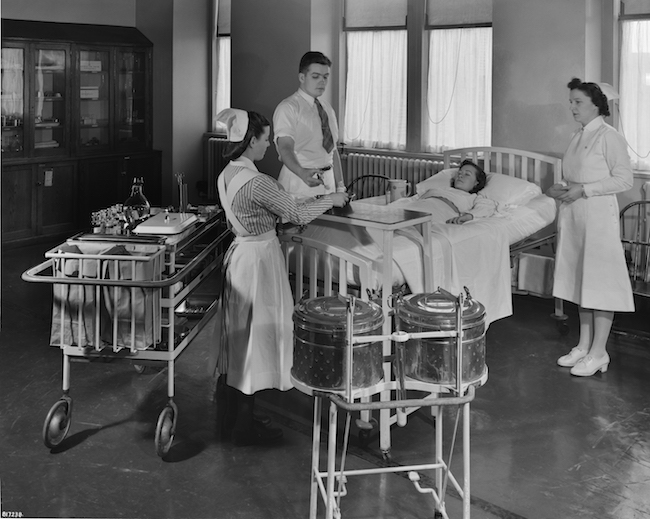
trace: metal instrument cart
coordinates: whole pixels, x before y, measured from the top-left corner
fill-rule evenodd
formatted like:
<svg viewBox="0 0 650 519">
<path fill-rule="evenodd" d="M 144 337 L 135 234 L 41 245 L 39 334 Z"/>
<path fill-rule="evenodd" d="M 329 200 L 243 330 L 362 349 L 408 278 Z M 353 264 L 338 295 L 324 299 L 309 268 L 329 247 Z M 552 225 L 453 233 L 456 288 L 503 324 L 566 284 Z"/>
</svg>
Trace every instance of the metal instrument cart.
<svg viewBox="0 0 650 519">
<path fill-rule="evenodd" d="M 23 273 L 22 278 L 27 282 L 52 283 L 54 296 L 51 345 L 60 348 L 63 354 L 63 394 L 48 412 L 43 428 L 43 441 L 48 448 L 54 448 L 64 440 L 71 426 L 73 401 L 70 392 L 70 361 L 119 360 L 133 364 L 139 373 L 149 365 L 166 365 L 168 402 L 158 417 L 155 433 L 155 450 L 160 457 L 167 454 L 173 442 L 179 411 L 174 401 L 174 363 L 216 312 L 217 291 L 205 291 L 198 287 L 219 268 L 231 236 L 226 227 L 221 213 L 216 213 L 176 236 L 123 236 L 79 234 L 46 253 L 47 260 Z M 191 301 L 196 295 L 200 303 L 193 307 Z"/>
<path fill-rule="evenodd" d="M 433 499 L 434 516 L 449 519 L 445 503 L 447 488 L 450 481 L 462 500 L 463 519 L 470 519 L 470 403 L 475 397 L 475 388 L 487 382 L 487 366 L 480 378 L 469 383 L 463 381 L 463 294 L 456 298 L 445 291 L 441 291 L 454 300 L 456 309 L 456 325 L 454 330 L 411 333 L 396 331 L 388 335 L 353 335 L 355 297 L 347 297 L 347 335 L 345 347 L 343 372 L 344 390 L 319 390 L 291 377 L 295 385 L 301 392 L 314 396 L 310 507 L 310 519 L 317 519 L 319 494 L 325 505 L 327 519 L 341 518 L 340 499 L 347 495 L 346 485 L 348 476 L 407 472 L 417 491 L 424 494 L 430 494 Z M 432 463 L 404 466 L 390 466 L 367 469 L 350 470 L 345 467 L 347 449 L 350 433 L 351 412 L 378 410 L 396 410 L 404 420 L 397 419 L 400 425 L 406 425 L 407 410 L 430 406 L 435 422 L 435 458 Z M 454 338 L 456 358 L 455 385 L 431 384 L 406 377 L 400 362 L 400 350 L 403 344 L 410 339 Z M 366 388 L 353 388 L 353 344 L 367 343 L 388 340 L 395 344 L 396 377 Z M 457 411 L 447 462 L 443 458 L 443 411 L 444 406 L 455 406 Z M 326 470 L 321 470 L 320 461 L 321 415 L 324 398 L 329 400 L 329 410 Z M 451 472 L 451 462 L 462 413 L 462 482 L 458 481 Z M 339 408 L 347 412 L 339 467 L 336 469 L 337 445 L 337 424 Z M 435 472 L 435 488 L 421 487 L 418 470 Z M 407 390 L 423 391 L 429 395 L 424 398 L 407 398 Z M 387 393 L 396 395 L 395 399 L 386 400 L 382 397 Z M 383 395 L 379 400 L 371 401 L 371 395 Z"/>
</svg>

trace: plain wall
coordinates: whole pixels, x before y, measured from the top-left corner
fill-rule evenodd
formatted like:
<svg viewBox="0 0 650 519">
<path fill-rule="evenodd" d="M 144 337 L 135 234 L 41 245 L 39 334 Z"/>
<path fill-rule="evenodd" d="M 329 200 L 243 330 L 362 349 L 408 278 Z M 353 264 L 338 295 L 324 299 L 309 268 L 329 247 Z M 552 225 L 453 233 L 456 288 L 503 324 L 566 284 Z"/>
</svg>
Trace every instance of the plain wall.
<svg viewBox="0 0 650 519">
<path fill-rule="evenodd" d="M 573 76 L 584 78 L 585 66 L 585 0 L 493 0 L 493 116 L 492 145 L 547 153 L 562 156 L 571 134 L 577 127 L 568 108 L 568 92 L 566 85 Z"/>
<path fill-rule="evenodd" d="M 210 0 L 137 0 L 136 27 L 154 43 L 153 101 L 154 105 L 154 148 L 162 150 L 162 171 L 163 205 L 178 205 L 179 197 L 175 173 L 184 173 L 188 189 L 188 199 L 193 205 L 202 203 L 195 184 L 203 179 L 203 160 L 202 139 L 205 132 L 209 131 L 210 117 L 209 109 L 210 89 L 209 79 L 210 63 L 210 27 L 211 13 Z"/>
<path fill-rule="evenodd" d="M 173 84 L 172 80 L 173 66 L 173 40 L 172 36 L 174 21 L 174 0 L 138 0 L 136 4 L 136 26 L 153 44 L 153 148 L 162 151 L 162 177 L 161 181 L 163 206 L 172 204 L 172 168 L 174 133 L 173 128 Z"/>
<path fill-rule="evenodd" d="M 172 176 L 165 174 L 165 179 L 171 179 L 174 205 L 178 205 L 178 188 L 173 174 L 183 172 L 188 188 L 188 200 L 195 205 L 204 202 L 199 199 L 196 183 L 203 179 L 203 134 L 210 130 L 211 115 L 210 111 L 210 36 L 211 9 L 209 0 L 174 0 L 174 8 L 172 73 L 168 79 L 172 81 L 173 98 L 172 103 Z"/>
<path fill-rule="evenodd" d="M 298 67 L 301 56 L 310 49 L 311 27 L 311 2 L 304 0 L 275 0 L 271 2 L 261 2 L 254 0 L 237 0 L 232 2 L 231 33 L 232 72 L 231 77 L 231 107 L 259 112 L 271 122 L 275 108 L 279 102 L 297 90 L 298 86 Z M 272 143 L 264 159 L 257 164 L 260 170 L 277 177 L 281 167 L 275 147 Z"/>
</svg>

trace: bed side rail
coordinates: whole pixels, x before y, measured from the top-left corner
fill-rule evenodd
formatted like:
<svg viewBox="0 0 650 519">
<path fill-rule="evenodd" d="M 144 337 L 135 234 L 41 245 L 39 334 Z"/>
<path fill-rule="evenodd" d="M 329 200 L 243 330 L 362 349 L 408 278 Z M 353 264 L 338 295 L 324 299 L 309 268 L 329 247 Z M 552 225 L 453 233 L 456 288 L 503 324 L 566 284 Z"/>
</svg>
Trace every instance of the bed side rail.
<svg viewBox="0 0 650 519">
<path fill-rule="evenodd" d="M 280 241 L 285 260 L 285 264 L 291 280 L 295 301 L 299 301 L 303 297 L 309 297 L 330 296 L 336 294 L 346 295 L 352 294 L 364 300 L 368 300 L 372 290 L 373 271 L 371 261 L 353 252 L 336 247 L 299 234 L 285 234 L 279 236 Z"/>
</svg>

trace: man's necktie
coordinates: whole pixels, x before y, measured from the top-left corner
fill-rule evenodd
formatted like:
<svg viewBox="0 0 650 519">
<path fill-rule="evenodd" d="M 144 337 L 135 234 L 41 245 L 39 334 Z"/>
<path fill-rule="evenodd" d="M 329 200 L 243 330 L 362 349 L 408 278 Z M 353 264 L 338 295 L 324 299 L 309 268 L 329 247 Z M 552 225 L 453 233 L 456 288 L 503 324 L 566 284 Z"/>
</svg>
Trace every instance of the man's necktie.
<svg viewBox="0 0 650 519">
<path fill-rule="evenodd" d="M 332 134 L 330 129 L 328 116 L 319 101 L 316 98 L 314 101 L 318 111 L 321 121 L 321 125 L 323 137 L 323 147 L 328 153 L 331 152 L 334 146 Z"/>
</svg>

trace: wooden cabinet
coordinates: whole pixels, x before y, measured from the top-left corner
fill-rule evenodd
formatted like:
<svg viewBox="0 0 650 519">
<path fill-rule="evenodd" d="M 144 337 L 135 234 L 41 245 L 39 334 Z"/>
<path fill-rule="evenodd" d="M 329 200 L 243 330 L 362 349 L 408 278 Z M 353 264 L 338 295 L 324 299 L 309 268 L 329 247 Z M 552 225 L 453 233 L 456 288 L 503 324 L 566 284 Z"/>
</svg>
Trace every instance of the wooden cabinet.
<svg viewBox="0 0 650 519">
<path fill-rule="evenodd" d="M 3 242 L 25 240 L 33 237 L 69 233 L 78 229 L 78 183 L 76 162 L 60 162 L 3 167 L 2 174 L 2 234 Z"/>
<path fill-rule="evenodd" d="M 33 239 L 87 227 L 91 212 L 124 201 L 128 196 L 133 176 L 144 176 L 146 193 L 153 203 L 160 203 L 160 153 L 152 150 L 152 43 L 135 28 L 13 20 L 2 19 L 2 242 Z"/>
</svg>

